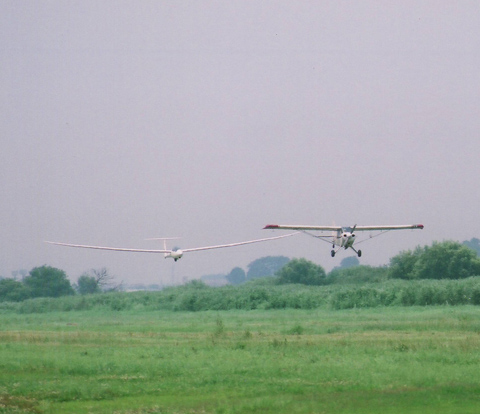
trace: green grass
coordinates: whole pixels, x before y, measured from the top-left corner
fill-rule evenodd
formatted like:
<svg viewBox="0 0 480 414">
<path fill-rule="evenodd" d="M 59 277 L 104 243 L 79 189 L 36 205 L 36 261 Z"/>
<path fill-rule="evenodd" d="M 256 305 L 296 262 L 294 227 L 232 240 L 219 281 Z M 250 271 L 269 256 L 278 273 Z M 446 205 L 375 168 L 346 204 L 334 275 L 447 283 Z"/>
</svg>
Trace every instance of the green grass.
<svg viewBox="0 0 480 414">
<path fill-rule="evenodd" d="M 480 413 L 480 312 L 475 306 L 446 307 L 385 307 L 345 310 L 275 310 L 182 312 L 145 310 L 54 312 L 39 314 L 0 313 L 0 413 L 266 413 Z"/>
</svg>

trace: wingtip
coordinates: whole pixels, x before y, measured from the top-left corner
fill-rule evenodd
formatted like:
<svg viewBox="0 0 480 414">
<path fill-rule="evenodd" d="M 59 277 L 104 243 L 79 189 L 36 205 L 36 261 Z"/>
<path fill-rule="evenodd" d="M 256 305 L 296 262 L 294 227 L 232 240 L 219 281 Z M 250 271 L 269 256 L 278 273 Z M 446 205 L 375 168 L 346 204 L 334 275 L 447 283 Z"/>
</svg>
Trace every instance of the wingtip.
<svg viewBox="0 0 480 414">
<path fill-rule="evenodd" d="M 263 229 L 275 229 L 279 227 L 279 225 L 275 224 L 270 224 L 266 225 Z"/>
</svg>

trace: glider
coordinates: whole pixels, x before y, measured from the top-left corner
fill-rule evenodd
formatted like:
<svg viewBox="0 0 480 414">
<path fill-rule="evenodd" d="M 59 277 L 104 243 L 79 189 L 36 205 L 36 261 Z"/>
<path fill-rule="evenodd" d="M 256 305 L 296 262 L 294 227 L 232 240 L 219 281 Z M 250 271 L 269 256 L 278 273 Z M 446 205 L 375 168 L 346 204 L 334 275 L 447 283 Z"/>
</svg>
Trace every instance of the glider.
<svg viewBox="0 0 480 414">
<path fill-rule="evenodd" d="M 175 248 L 171 249 L 166 249 L 166 240 L 169 240 L 173 238 L 165 238 L 159 239 L 164 241 L 164 249 L 160 250 L 156 249 L 143 249 L 123 248 L 99 246 L 85 245 L 48 241 L 44 241 L 50 244 L 70 247 L 91 249 L 104 250 L 127 252 L 146 253 L 163 253 L 165 258 L 173 258 L 176 263 L 185 253 L 190 252 L 208 250 L 232 247 L 262 242 L 279 239 L 292 236 L 299 233 L 297 232 L 286 235 L 253 240 L 219 245 L 182 249 Z"/>
<path fill-rule="evenodd" d="M 359 226 L 355 225 L 352 227 L 330 226 L 315 226 L 293 225 L 283 225 L 271 224 L 264 227 L 264 229 L 283 229 L 300 231 L 311 236 L 328 242 L 332 244 L 331 256 L 334 257 L 335 255 L 342 247 L 346 250 L 350 247 L 360 258 L 362 254 L 362 250 L 356 250 L 353 246 L 356 239 L 355 231 L 380 231 L 380 234 L 393 230 L 419 229 L 423 229 L 424 225 L 420 224 L 410 225 L 396 225 L 374 226 Z M 311 231 L 332 231 L 331 235 L 325 236 L 308 233 Z M 335 246 L 339 246 L 337 250 Z"/>
</svg>

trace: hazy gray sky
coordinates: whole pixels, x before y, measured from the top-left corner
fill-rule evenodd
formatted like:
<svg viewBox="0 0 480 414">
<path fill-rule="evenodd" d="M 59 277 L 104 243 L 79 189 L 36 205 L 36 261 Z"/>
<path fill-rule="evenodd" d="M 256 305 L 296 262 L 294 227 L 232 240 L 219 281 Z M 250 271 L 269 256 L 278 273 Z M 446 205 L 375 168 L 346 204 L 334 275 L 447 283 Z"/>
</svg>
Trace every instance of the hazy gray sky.
<svg viewBox="0 0 480 414">
<path fill-rule="evenodd" d="M 157 255 L 88 251 L 45 245 L 44 240 L 123 247 L 156 248 L 158 243 L 143 240 L 148 237 L 182 236 L 182 248 L 225 243 L 283 234 L 261 229 L 267 223 L 360 225 L 424 223 L 425 231 L 392 232 L 362 245 L 362 264 L 382 265 L 400 251 L 444 239 L 463 240 L 480 237 L 480 162 L 480 3 L 476 1 L 105 1 L 5 1 L 0 2 L 0 116 L 1 140 L 0 163 L 0 275 L 9 276 L 11 271 L 48 264 L 66 270 L 72 281 L 91 268 L 107 267 L 120 281 L 151 283 L 169 282 L 174 267 L 176 279 L 226 272 L 266 255 L 305 257 L 329 269 L 339 264 L 346 253 L 330 258 L 328 245 L 302 235 L 268 243 L 187 255 L 176 264 Z"/>
</svg>

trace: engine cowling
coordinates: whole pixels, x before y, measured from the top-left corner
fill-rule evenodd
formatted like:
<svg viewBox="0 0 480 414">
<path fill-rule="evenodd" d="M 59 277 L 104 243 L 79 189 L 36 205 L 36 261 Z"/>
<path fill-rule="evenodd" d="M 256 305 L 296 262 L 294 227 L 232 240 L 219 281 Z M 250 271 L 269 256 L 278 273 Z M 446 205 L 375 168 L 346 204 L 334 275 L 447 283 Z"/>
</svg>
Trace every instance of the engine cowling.
<svg viewBox="0 0 480 414">
<path fill-rule="evenodd" d="M 355 234 L 350 232 L 344 232 L 342 235 L 342 247 L 344 247 L 346 249 L 352 246 L 355 240 Z"/>
</svg>

